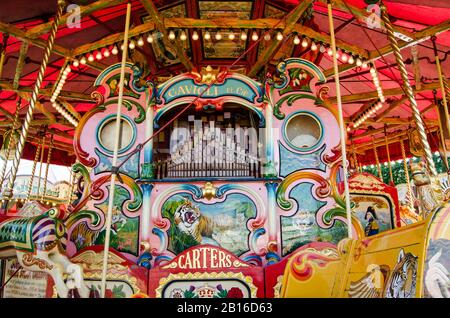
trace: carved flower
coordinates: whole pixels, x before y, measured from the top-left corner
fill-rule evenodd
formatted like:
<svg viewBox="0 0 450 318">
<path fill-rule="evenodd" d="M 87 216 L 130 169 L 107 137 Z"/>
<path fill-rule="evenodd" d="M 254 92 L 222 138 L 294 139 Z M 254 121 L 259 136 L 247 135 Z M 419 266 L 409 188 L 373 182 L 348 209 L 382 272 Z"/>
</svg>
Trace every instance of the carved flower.
<svg viewBox="0 0 450 318">
<path fill-rule="evenodd" d="M 241 290 L 239 288 L 235 287 L 234 287 L 229 290 L 226 298 L 243 298 L 243 294 Z"/>
</svg>

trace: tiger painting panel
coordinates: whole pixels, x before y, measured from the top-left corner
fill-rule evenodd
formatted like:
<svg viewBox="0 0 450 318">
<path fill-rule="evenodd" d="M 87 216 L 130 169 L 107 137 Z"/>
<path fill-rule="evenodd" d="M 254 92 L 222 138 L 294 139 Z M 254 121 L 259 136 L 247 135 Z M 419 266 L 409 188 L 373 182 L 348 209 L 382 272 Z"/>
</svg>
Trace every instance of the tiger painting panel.
<svg viewBox="0 0 450 318">
<path fill-rule="evenodd" d="M 245 194 L 235 194 L 230 194 L 225 201 L 208 204 L 200 202 L 195 202 L 190 194 L 177 194 L 169 198 L 164 204 L 162 208 L 162 216 L 170 220 L 171 224 L 168 232 L 169 242 L 169 249 L 176 254 L 178 254 L 190 247 L 202 244 L 209 244 L 222 247 L 228 250 L 237 256 L 242 254 L 249 250 L 248 236 L 250 232 L 247 227 L 248 220 L 256 217 L 256 206 Z"/>
</svg>

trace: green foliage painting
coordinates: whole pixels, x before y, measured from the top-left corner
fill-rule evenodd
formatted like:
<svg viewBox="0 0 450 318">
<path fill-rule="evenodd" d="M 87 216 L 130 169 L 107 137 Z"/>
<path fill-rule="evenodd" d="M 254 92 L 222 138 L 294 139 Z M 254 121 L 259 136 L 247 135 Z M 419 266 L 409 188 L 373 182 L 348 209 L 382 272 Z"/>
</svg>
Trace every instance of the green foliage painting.
<svg viewBox="0 0 450 318">
<path fill-rule="evenodd" d="M 138 244 L 139 222 L 139 218 L 128 218 L 122 213 L 122 209 L 124 209 L 124 202 L 130 199 L 130 195 L 127 189 L 119 185 L 115 185 L 115 191 L 113 211 L 111 230 L 110 246 L 119 251 L 129 253 L 134 255 L 138 255 Z M 99 233 L 94 243 L 94 244 L 103 245 L 105 238 L 105 232 L 104 230 Z M 108 201 L 108 197 L 102 203 L 97 206 L 100 209 L 105 212 L 107 211 Z"/>
</svg>

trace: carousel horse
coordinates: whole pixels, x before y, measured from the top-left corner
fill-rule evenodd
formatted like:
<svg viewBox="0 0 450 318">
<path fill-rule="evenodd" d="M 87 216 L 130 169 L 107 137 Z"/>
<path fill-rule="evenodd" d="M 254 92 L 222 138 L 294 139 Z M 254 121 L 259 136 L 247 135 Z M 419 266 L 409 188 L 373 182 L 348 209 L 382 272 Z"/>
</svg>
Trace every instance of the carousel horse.
<svg viewBox="0 0 450 318">
<path fill-rule="evenodd" d="M 418 196 L 422 217 L 426 217 L 429 213 L 433 211 L 440 206 L 439 195 L 435 189 L 434 189 L 430 178 L 423 163 L 411 163 L 411 175 L 418 192 Z"/>
<path fill-rule="evenodd" d="M 31 271 L 39 271 L 48 273 L 53 279 L 59 297 L 64 298 L 68 297 L 69 290 L 78 289 L 78 293 L 81 297 L 85 298 L 89 297 L 89 290 L 84 283 L 83 278 L 83 270 L 81 266 L 71 262 L 65 254 L 66 250 L 67 235 L 65 223 L 59 218 L 59 212 L 56 208 L 52 208 L 41 215 L 27 218 L 15 217 L 0 217 L 0 259 L 11 258 L 16 256 L 23 269 Z M 67 276 L 67 284 L 64 280 L 65 275 Z"/>
</svg>

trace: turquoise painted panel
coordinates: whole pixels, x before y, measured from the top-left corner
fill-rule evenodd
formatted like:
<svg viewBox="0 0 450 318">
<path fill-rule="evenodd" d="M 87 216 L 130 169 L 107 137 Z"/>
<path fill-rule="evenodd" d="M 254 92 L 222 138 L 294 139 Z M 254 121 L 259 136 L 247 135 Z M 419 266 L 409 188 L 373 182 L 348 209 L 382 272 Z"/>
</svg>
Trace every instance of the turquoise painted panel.
<svg viewBox="0 0 450 318">
<path fill-rule="evenodd" d="M 125 174 L 129 176 L 134 179 L 137 179 L 139 176 L 139 167 L 140 159 L 139 157 L 140 153 L 136 153 L 120 168 L 120 172 Z M 94 173 L 97 174 L 104 172 L 111 171 L 112 161 L 112 157 L 106 155 L 97 149 L 95 149 L 95 152 L 99 158 L 99 164 L 94 168 Z M 126 156 L 118 157 L 118 165 L 122 162 Z"/>
<path fill-rule="evenodd" d="M 291 151 L 287 148 L 278 140 L 279 147 L 280 159 L 280 176 L 285 177 L 293 172 L 304 169 L 315 169 L 325 171 L 326 166 L 321 160 L 321 154 L 325 148 L 325 144 L 321 148 L 314 152 L 309 154 L 303 154 L 295 153 Z"/>
<path fill-rule="evenodd" d="M 316 221 L 316 212 L 327 203 L 315 199 L 312 194 L 313 183 L 301 183 L 293 188 L 289 196 L 296 201 L 298 205 L 297 211 L 294 215 L 287 217 L 281 215 L 281 230 L 282 256 L 289 254 L 301 246 L 313 242 L 321 241 L 330 242 L 336 244 L 347 235 L 347 227 L 341 222 L 336 222 L 331 228 L 327 229 L 320 228 Z"/>
</svg>

